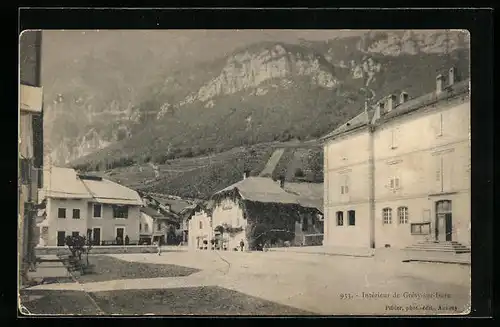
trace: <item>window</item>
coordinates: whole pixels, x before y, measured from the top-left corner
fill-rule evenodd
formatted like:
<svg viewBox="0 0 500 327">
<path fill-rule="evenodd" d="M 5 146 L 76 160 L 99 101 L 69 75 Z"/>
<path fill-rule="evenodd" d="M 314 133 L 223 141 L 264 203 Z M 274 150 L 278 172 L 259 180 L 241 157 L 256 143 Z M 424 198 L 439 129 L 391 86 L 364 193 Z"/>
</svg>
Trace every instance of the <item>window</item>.
<svg viewBox="0 0 500 327">
<path fill-rule="evenodd" d="M 64 208 L 58 208 L 58 218 L 66 218 L 66 209 Z"/>
<path fill-rule="evenodd" d="M 201 220 L 199 223 L 199 229 L 203 229 L 203 224 Z"/>
<path fill-rule="evenodd" d="M 73 209 L 73 219 L 80 219 L 80 209 Z"/>
<path fill-rule="evenodd" d="M 124 219 L 128 218 L 128 207 L 123 205 L 113 205 L 113 217 L 116 218 Z"/>
<path fill-rule="evenodd" d="M 391 138 L 390 149 L 396 149 L 397 147 L 397 129 L 396 131 L 395 129 L 391 131 Z"/>
<path fill-rule="evenodd" d="M 443 115 L 441 112 L 438 119 L 439 119 L 439 121 L 437 131 L 437 137 L 439 137 L 443 135 Z"/>
<path fill-rule="evenodd" d="M 100 204 L 94 204 L 93 209 L 93 217 L 95 218 L 99 218 L 101 217 L 102 205 Z"/>
<path fill-rule="evenodd" d="M 400 187 L 400 181 L 399 177 L 391 177 L 389 180 L 389 189 L 393 191 L 395 191 L 399 189 Z"/>
<path fill-rule="evenodd" d="M 399 206 L 398 211 L 399 224 L 407 224 L 408 222 L 408 208 L 406 207 L 400 207 Z"/>
<path fill-rule="evenodd" d="M 149 232 L 149 225 L 147 224 L 144 225 L 144 230 L 146 233 Z"/>
<path fill-rule="evenodd" d="M 392 209 L 390 208 L 384 208 L 382 212 L 383 214 L 383 224 L 392 224 Z"/>
<path fill-rule="evenodd" d="M 340 193 L 343 194 L 348 194 L 349 192 L 349 177 L 346 175 L 345 175 L 341 177 L 341 184 Z"/>
<path fill-rule="evenodd" d="M 72 237 L 74 237 L 79 236 L 79 232 L 78 231 L 74 231 L 73 233 L 72 231 Z"/>
<path fill-rule="evenodd" d="M 348 225 L 350 226 L 354 226 L 355 224 L 355 212 L 354 210 L 350 210 L 349 212 L 348 210 Z"/>
<path fill-rule="evenodd" d="M 337 226 L 343 226 L 344 222 L 343 224 L 343 213 L 342 211 L 338 211 L 336 214 L 337 222 Z"/>
</svg>

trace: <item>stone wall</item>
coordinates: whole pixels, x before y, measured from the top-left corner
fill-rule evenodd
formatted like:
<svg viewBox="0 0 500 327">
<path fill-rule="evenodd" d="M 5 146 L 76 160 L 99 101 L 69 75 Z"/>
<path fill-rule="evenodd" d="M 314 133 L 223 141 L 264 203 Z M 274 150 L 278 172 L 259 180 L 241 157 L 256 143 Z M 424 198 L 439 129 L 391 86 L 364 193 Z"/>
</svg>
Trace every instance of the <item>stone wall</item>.
<svg viewBox="0 0 500 327">
<path fill-rule="evenodd" d="M 141 245 L 136 245 L 134 246 L 97 246 L 91 249 L 90 254 L 109 254 L 132 253 L 153 253 L 157 252 L 157 246 Z M 50 246 L 45 247 L 38 247 L 34 250 L 37 256 L 44 255 L 53 255 L 70 254 L 70 250 L 66 247 Z"/>
</svg>

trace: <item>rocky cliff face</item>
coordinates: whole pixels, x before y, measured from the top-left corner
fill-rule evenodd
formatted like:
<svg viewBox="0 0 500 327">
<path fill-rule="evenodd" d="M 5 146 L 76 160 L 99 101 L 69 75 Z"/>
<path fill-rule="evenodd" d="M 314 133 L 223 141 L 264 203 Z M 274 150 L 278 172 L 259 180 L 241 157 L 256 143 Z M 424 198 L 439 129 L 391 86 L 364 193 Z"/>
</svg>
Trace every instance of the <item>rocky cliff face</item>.
<svg viewBox="0 0 500 327">
<path fill-rule="evenodd" d="M 295 104 L 288 104 L 290 111 L 311 110 L 307 108 L 329 98 L 337 98 L 336 103 L 353 103 L 359 97 L 375 97 L 379 89 L 388 83 L 383 77 L 391 65 L 398 65 L 398 58 L 417 58 L 422 55 L 437 55 L 469 47 L 468 34 L 463 32 L 419 32 L 411 31 L 389 32 L 372 32 L 359 37 L 296 45 L 277 43 L 256 44 L 237 51 L 214 64 L 207 63 L 200 69 L 184 70 L 164 73 L 164 77 L 153 84 L 144 82 L 150 75 L 142 76 L 139 82 L 131 77 L 141 73 L 141 67 L 147 64 L 154 65 L 154 58 L 149 57 L 148 62 L 127 62 L 126 66 L 120 66 L 116 61 L 117 55 L 108 61 L 89 58 L 77 64 L 82 74 L 77 78 L 68 75 L 69 85 L 64 85 L 62 78 L 47 87 L 46 122 L 53 162 L 66 163 L 117 143 L 144 136 L 150 130 L 157 134 L 148 143 L 154 143 L 158 140 L 169 139 L 168 144 L 181 143 L 185 146 L 187 141 L 180 141 L 184 129 L 192 127 L 199 130 L 205 124 L 211 123 L 203 129 L 205 134 L 218 134 L 217 130 L 210 131 L 218 125 L 217 116 L 222 119 L 235 111 L 224 108 L 252 107 L 253 111 L 241 112 L 240 118 L 243 130 L 249 131 L 248 125 L 251 118 L 251 126 L 261 126 L 266 123 L 264 108 L 282 105 L 283 99 L 300 97 Z M 137 64 L 134 68 L 125 67 Z"/>
</svg>

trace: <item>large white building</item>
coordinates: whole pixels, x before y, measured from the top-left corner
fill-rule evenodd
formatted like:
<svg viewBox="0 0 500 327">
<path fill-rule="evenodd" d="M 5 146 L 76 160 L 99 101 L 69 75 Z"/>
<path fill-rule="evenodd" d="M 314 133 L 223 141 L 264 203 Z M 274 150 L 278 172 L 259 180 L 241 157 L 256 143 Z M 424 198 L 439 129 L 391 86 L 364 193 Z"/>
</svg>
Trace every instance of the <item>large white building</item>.
<svg viewBox="0 0 500 327">
<path fill-rule="evenodd" d="M 446 78 L 442 75 L 437 76 L 435 92 L 411 99 L 406 93 L 387 96 L 372 108 L 365 107 L 363 112 L 324 137 L 324 173 L 325 189 L 324 198 L 325 230 L 324 245 L 347 247 L 406 247 L 419 242 L 457 242 L 470 246 L 470 115 L 469 80 L 455 81 L 455 71 L 451 67 Z"/>
<path fill-rule="evenodd" d="M 63 246 L 65 237 L 69 235 L 80 235 L 91 238 L 96 245 L 114 243 L 119 237 L 123 242 L 127 235 L 131 243 L 137 243 L 139 239 L 140 211 L 142 200 L 136 191 L 103 178 L 92 176 L 78 175 L 75 170 L 68 168 L 50 167 L 44 174 L 44 187 L 42 196 L 46 199 L 46 219 L 39 224 L 41 244 L 52 246 Z"/>
</svg>

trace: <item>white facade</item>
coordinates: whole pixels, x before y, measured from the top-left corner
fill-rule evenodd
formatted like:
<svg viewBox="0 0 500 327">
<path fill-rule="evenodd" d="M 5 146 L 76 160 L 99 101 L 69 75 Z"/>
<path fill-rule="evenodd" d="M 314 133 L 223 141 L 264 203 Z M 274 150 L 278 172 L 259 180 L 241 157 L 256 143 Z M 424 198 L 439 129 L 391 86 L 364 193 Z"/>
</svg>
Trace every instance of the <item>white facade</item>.
<svg viewBox="0 0 500 327">
<path fill-rule="evenodd" d="M 324 244 L 329 246 L 370 247 L 405 247 L 420 241 L 456 241 L 470 246 L 470 133 L 470 102 L 468 91 L 455 96 L 385 120 L 383 110 L 380 116 L 366 123 L 327 140 L 324 147 L 325 194 L 324 198 L 325 228 Z M 350 213 L 354 212 L 355 219 L 349 220 Z"/>
<path fill-rule="evenodd" d="M 46 174 L 44 188 L 41 193 L 46 198 L 46 220 L 39 224 L 40 230 L 40 238 L 44 240 L 43 245 L 52 246 L 64 246 L 64 237 L 76 234 L 92 238 L 95 244 L 110 243 L 115 242 L 118 236 L 124 243 L 127 235 L 130 243 L 137 243 L 139 239 L 140 214 L 139 210 L 142 202 L 137 192 L 105 179 L 89 178 L 77 175 L 73 169 L 50 167 Z"/>
</svg>

